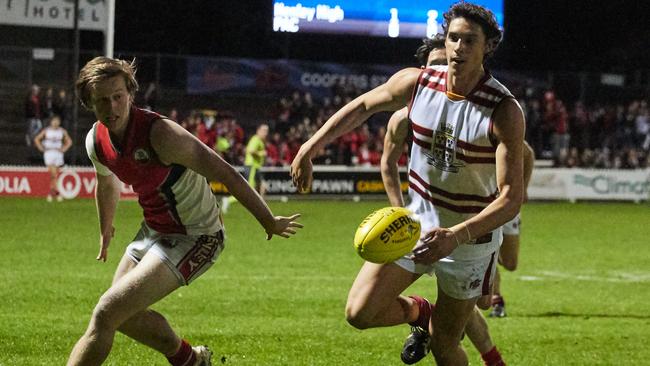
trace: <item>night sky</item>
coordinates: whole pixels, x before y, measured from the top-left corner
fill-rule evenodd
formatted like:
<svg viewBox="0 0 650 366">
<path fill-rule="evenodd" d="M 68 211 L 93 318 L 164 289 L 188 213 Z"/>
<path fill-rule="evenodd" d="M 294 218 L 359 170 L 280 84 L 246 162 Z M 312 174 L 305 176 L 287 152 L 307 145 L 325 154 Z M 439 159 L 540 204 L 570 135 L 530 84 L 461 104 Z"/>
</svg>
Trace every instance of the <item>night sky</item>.
<svg viewBox="0 0 650 366">
<path fill-rule="evenodd" d="M 393 64 L 412 63 L 412 53 L 421 42 L 416 39 L 393 39 L 366 37 L 276 33 L 272 32 L 271 0 L 244 1 L 192 0 L 165 2 L 164 8 L 158 1 L 146 0 L 133 1 L 117 0 L 115 49 L 166 53 L 263 58 L 287 58 L 343 62 L 367 62 Z M 570 1 L 505 0 L 505 38 L 494 62 L 514 69 L 622 71 L 639 68 L 650 68 L 650 2 L 641 0 L 597 1 L 576 0 Z"/>
<path fill-rule="evenodd" d="M 414 64 L 413 52 L 422 43 L 417 39 L 395 39 L 340 35 L 276 33 L 272 31 L 272 0 L 136 0 L 116 0 L 116 24 L 115 43 L 116 57 L 122 51 L 132 53 L 160 53 L 178 55 L 229 56 L 273 59 L 285 58 L 346 63 Z M 638 69 L 650 70 L 650 0 L 565 0 L 505 0 L 505 38 L 491 66 L 523 71 L 594 71 L 628 73 Z M 47 28 L 36 28 L 0 26 L 0 45 L 72 48 L 72 31 Z M 83 31 L 81 35 L 81 49 L 101 49 L 104 45 L 102 32 Z"/>
</svg>

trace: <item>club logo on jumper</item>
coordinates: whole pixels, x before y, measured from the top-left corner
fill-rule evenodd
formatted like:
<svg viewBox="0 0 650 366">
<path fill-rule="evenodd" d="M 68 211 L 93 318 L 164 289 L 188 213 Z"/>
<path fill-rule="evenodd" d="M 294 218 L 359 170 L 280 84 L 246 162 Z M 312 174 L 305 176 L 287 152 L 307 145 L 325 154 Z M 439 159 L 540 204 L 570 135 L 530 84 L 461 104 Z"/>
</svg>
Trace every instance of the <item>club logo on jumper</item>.
<svg viewBox="0 0 650 366">
<path fill-rule="evenodd" d="M 431 165 L 442 170 L 456 173 L 464 164 L 456 160 L 456 139 L 453 134 L 453 126 L 450 124 L 444 124 L 440 126 L 443 128 L 434 132 L 432 147 L 430 152 L 424 152 L 427 156 L 427 162 Z"/>
<path fill-rule="evenodd" d="M 150 160 L 150 154 L 147 149 L 141 148 L 134 151 L 134 160 L 139 163 L 144 164 L 148 163 Z"/>
</svg>

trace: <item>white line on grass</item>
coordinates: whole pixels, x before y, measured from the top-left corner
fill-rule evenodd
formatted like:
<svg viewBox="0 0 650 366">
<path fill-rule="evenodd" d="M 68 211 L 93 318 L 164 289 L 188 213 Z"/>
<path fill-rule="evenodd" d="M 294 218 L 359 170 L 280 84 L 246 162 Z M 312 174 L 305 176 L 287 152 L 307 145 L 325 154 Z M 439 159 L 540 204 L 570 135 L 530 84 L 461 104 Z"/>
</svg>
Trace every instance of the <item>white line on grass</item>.
<svg viewBox="0 0 650 366">
<path fill-rule="evenodd" d="M 622 272 L 610 272 L 604 273 L 606 276 L 553 271 L 540 271 L 529 275 L 521 275 L 517 278 L 523 281 L 548 281 L 561 279 L 566 280 L 597 282 L 632 283 L 643 283 L 650 282 L 650 272 L 640 272 L 636 273 Z M 282 281 L 286 280 L 299 281 L 348 281 L 351 277 L 340 276 L 318 275 L 250 275 L 244 276 L 240 275 L 234 276 L 219 274 L 214 276 L 221 280 L 248 280 L 259 281 Z"/>
<path fill-rule="evenodd" d="M 525 281 L 544 281 L 556 279 L 566 279 L 579 281 L 602 282 L 631 283 L 639 283 L 650 282 L 650 273 L 646 272 L 631 273 L 627 272 L 612 272 L 604 273 L 608 276 L 601 276 L 585 274 L 579 274 L 566 272 L 550 271 L 541 271 L 533 275 L 525 275 L 519 276 L 519 279 Z"/>
</svg>

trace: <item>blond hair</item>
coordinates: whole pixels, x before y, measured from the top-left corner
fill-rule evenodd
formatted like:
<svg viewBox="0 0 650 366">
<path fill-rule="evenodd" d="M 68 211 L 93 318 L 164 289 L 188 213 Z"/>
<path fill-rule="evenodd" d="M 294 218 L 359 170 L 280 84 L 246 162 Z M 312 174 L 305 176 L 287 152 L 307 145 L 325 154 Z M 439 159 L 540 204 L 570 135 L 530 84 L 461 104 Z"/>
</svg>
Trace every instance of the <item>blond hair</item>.
<svg viewBox="0 0 650 366">
<path fill-rule="evenodd" d="M 77 96 L 85 108 L 92 110 L 91 93 L 97 83 L 120 75 L 124 78 L 127 90 L 131 97 L 133 98 L 138 89 L 138 83 L 135 77 L 136 70 L 135 63 L 135 59 L 130 62 L 123 60 L 110 58 L 101 56 L 102 57 L 96 57 L 90 61 L 80 70 L 78 78 L 75 85 Z"/>
</svg>

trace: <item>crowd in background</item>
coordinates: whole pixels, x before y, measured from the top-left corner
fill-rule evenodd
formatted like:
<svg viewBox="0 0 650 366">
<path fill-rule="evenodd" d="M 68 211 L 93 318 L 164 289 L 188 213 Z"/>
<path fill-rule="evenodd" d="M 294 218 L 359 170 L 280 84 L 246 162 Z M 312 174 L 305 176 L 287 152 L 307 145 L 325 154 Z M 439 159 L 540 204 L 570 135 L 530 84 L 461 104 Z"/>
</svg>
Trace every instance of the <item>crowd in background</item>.
<svg viewBox="0 0 650 366">
<path fill-rule="evenodd" d="M 360 93 L 354 88 L 337 88 L 333 98 L 324 98 L 319 102 L 314 101 L 310 93 L 293 92 L 290 96 L 281 98 L 277 103 L 268 120 L 259 121 L 269 125 L 271 132 L 267 142 L 267 166 L 286 166 L 290 164 L 302 144 L 321 127 L 329 117 Z M 193 111 L 186 117 L 181 119 L 179 123 L 203 142 L 212 147 L 233 165 L 240 165 L 243 161 L 247 137 L 253 134 L 256 126 L 248 126 L 246 130 L 238 123 L 234 112 L 217 112 Z M 325 148 L 314 160 L 314 164 L 361 165 L 379 165 L 385 130 L 385 119 L 378 123 L 376 118 L 369 123 L 343 136 Z M 173 108 L 169 114 L 178 120 L 178 112 Z"/>
<path fill-rule="evenodd" d="M 631 100 L 624 104 L 606 103 L 587 105 L 579 101 L 566 105 L 552 90 L 528 92 L 519 100 L 526 116 L 527 129 L 526 139 L 535 151 L 537 159 L 551 160 L 554 167 L 578 167 L 608 169 L 634 169 L 647 167 L 650 148 L 650 113 L 647 100 Z M 361 92 L 353 88 L 338 86 L 333 92 L 334 96 L 316 100 L 307 92 L 294 91 L 291 95 L 280 98 L 269 118 L 259 122 L 269 124 L 271 133 L 267 143 L 267 166 L 288 166 L 300 147 L 330 116 Z M 317 164 L 329 164 L 363 166 L 379 166 L 389 113 L 375 116 L 367 123 L 341 137 L 323 149 L 313 161 Z M 211 116 L 196 111 L 180 122 L 204 142 L 214 148 L 232 164 L 242 164 L 247 136 L 254 134 L 255 126 L 243 127 L 239 125 L 233 112 L 221 113 Z M 400 162 L 406 166 L 406 153 Z M 176 110 L 170 113 L 177 118 Z"/>
<path fill-rule="evenodd" d="M 552 159 L 556 167 L 581 167 L 605 169 L 629 169 L 644 168 L 648 166 L 648 154 L 650 150 L 650 113 L 647 100 L 638 99 L 622 104 L 604 102 L 588 106 L 578 100 L 568 107 L 550 91 L 546 91 L 541 99 L 532 98 L 521 100 L 526 115 L 527 131 L 526 138 L 535 151 L 538 158 Z"/>
<path fill-rule="evenodd" d="M 637 99 L 622 103 L 612 103 L 604 102 L 588 105 L 580 101 L 566 103 L 558 97 L 553 90 L 532 90 L 528 88 L 519 99 L 525 114 L 527 126 L 526 139 L 534 150 L 537 158 L 551 160 L 556 167 L 580 167 L 606 169 L 632 169 L 649 167 L 650 146 L 650 111 L 647 100 Z M 267 123 L 271 131 L 267 140 L 267 166 L 289 166 L 300 146 L 338 110 L 362 92 L 350 85 L 337 85 L 332 91 L 332 97 L 324 97 L 317 100 L 308 92 L 295 91 L 277 101 L 275 107 L 261 123 Z M 212 147 L 231 164 L 243 165 L 246 142 L 255 132 L 256 126 L 241 126 L 237 119 L 237 111 L 191 111 L 182 118 L 176 108 L 167 113 L 170 118 L 177 121 L 206 144 Z M 314 160 L 316 164 L 359 166 L 379 166 L 389 113 L 372 116 L 369 122 L 346 134 L 324 148 Z M 27 123 L 26 144 L 31 145 L 34 137 L 50 116 L 59 115 L 65 128 L 70 118 L 72 99 L 65 89 L 56 91 L 51 86 L 44 90 L 33 84 L 25 102 L 25 116 Z M 143 103 L 152 107 L 156 100 L 156 91 L 150 84 L 145 91 Z M 400 162 L 406 166 L 406 153 Z"/>
</svg>

